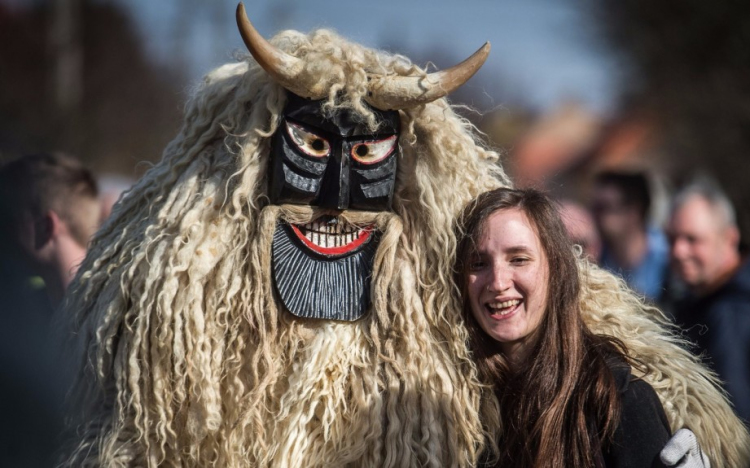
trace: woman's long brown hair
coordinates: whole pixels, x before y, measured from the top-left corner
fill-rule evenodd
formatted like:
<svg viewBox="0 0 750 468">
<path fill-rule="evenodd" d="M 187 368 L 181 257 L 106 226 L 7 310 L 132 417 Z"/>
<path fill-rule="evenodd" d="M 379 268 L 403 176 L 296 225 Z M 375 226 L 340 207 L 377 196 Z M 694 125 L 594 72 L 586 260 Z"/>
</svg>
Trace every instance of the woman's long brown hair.
<svg viewBox="0 0 750 468">
<path fill-rule="evenodd" d="M 620 407 L 617 387 L 606 360 L 613 358 L 627 360 L 624 346 L 616 340 L 593 334 L 583 323 L 579 307 L 580 279 L 574 251 L 554 203 L 545 195 L 535 190 L 519 190 L 502 188 L 482 194 L 463 211 L 457 227 L 460 241 L 457 249 L 456 278 L 464 299 L 463 312 L 470 334 L 470 345 L 482 380 L 493 386 L 498 402 L 502 432 L 497 441 L 499 453 L 494 459 L 499 467 L 599 467 L 601 449 L 610 441 L 619 421 Z M 525 364 L 515 371 L 510 368 L 497 343 L 482 330 L 471 311 L 467 295 L 467 268 L 476 252 L 476 245 L 486 226 L 487 219 L 497 210 L 516 208 L 524 212 L 537 232 L 549 263 L 547 310 L 538 330 L 536 342 Z"/>
</svg>

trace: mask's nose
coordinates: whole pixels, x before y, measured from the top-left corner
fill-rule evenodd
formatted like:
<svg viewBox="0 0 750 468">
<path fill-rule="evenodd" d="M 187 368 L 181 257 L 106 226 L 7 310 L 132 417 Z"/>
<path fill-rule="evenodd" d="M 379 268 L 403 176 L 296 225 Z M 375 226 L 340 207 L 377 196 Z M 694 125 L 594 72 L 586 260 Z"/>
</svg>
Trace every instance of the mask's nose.
<svg viewBox="0 0 750 468">
<path fill-rule="evenodd" d="M 344 153 L 342 145 L 338 144 L 331 155 L 332 160 L 329 163 L 323 177 L 321 190 L 317 200 L 313 204 L 323 208 L 342 210 L 348 209 L 350 202 L 350 158 Z"/>
</svg>

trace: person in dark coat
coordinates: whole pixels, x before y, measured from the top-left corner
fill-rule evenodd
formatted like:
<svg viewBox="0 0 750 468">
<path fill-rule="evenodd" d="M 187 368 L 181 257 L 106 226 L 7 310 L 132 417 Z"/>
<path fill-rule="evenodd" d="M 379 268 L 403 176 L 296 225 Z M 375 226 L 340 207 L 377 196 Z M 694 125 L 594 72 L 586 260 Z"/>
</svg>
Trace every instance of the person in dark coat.
<svg viewBox="0 0 750 468">
<path fill-rule="evenodd" d="M 677 277 L 684 282 L 689 293 L 675 304 L 674 313 L 677 323 L 685 329 L 688 336 L 723 381 L 739 416 L 747 423 L 750 419 L 750 264 L 742 260 L 738 248 L 740 238 L 733 207 L 726 195 L 713 183 L 707 180 L 697 180 L 686 187 L 675 197 L 668 230 L 672 268 Z"/>
<path fill-rule="evenodd" d="M 64 400 L 72 379 L 68 368 L 67 355 L 61 352 L 62 331 L 55 327 L 63 322 L 56 314 L 65 291 L 85 253 L 88 240 L 100 223 L 96 183 L 91 173 L 76 160 L 65 155 L 45 153 L 21 157 L 0 167 L 0 322 L 0 467 L 54 467 L 64 421 Z"/>
</svg>

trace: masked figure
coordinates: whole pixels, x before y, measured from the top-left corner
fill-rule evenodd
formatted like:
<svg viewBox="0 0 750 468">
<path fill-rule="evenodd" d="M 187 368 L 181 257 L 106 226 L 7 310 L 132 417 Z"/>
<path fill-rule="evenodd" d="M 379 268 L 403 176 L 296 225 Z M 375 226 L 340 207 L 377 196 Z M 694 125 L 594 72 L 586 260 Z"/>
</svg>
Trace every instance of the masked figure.
<svg viewBox="0 0 750 468">
<path fill-rule="evenodd" d="M 406 59 L 356 45 L 324 29 L 306 35 L 289 30 L 266 42 L 249 23 L 240 4 L 237 22 L 253 58 L 213 70 L 189 102 L 183 127 L 160 160 L 117 205 L 95 239 L 72 288 L 68 303 L 82 351 L 75 442 L 67 460 L 70 466 L 387 466 L 473 466 L 483 448 L 485 432 L 498 426 L 479 418 L 483 391 L 467 351 L 457 290 L 451 282 L 456 242 L 452 227 L 457 213 L 469 199 L 491 188 L 511 185 L 498 162 L 498 155 L 480 144 L 471 125 L 455 113 L 443 97 L 466 81 L 485 62 L 489 44 L 452 69 L 429 74 Z M 618 336 L 654 371 L 645 378 L 659 392 L 673 427 L 691 426 L 712 460 L 731 465 L 749 455 L 737 448 L 747 437 L 705 369 L 678 347 L 657 317 L 610 276 L 596 274 L 584 287 L 587 314 L 593 330 Z"/>
</svg>

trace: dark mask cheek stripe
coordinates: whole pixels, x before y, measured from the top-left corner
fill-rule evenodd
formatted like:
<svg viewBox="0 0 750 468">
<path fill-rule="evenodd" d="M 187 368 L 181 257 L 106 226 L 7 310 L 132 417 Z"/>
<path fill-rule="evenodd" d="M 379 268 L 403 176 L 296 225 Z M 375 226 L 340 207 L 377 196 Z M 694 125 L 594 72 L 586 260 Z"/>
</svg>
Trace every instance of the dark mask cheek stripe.
<svg viewBox="0 0 750 468">
<path fill-rule="evenodd" d="M 327 164 L 327 157 L 318 162 L 319 161 L 310 161 L 298 155 L 293 151 L 285 148 L 284 155 L 288 161 L 299 169 L 318 176 L 322 175 L 325 172 Z"/>
<path fill-rule="evenodd" d="M 363 177 L 368 180 L 378 179 L 386 176 L 393 175 L 396 171 L 396 167 L 397 157 L 391 157 L 386 163 L 376 168 L 372 169 L 355 169 L 355 172 Z"/>
<path fill-rule="evenodd" d="M 363 194 L 368 198 L 388 197 L 392 193 L 394 182 L 393 180 L 386 180 L 368 184 L 362 184 L 361 187 Z"/>
<path fill-rule="evenodd" d="M 285 182 L 296 189 L 313 194 L 317 193 L 320 185 L 320 179 L 307 178 L 299 175 L 294 172 L 284 163 L 283 167 Z"/>
</svg>

